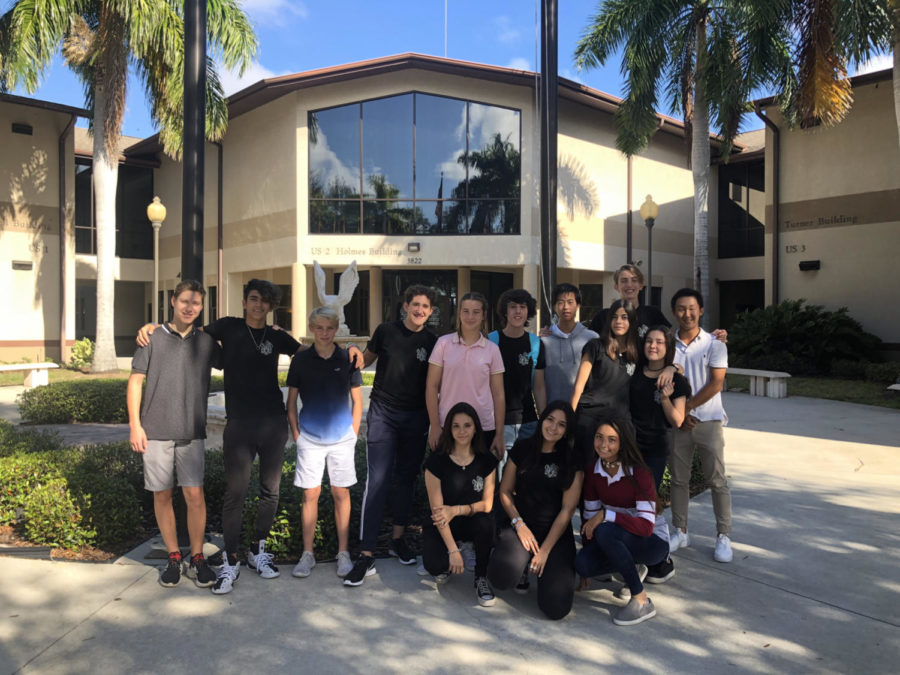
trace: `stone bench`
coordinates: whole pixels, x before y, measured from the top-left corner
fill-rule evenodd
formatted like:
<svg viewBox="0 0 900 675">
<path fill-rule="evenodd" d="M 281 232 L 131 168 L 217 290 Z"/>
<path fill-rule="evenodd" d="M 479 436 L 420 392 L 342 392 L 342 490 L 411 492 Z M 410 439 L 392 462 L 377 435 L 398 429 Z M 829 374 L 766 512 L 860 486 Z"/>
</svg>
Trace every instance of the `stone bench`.
<svg viewBox="0 0 900 675">
<path fill-rule="evenodd" d="M 785 398 L 787 395 L 787 378 L 791 377 L 790 373 L 776 371 L 772 371 L 738 368 L 728 368 L 726 375 L 744 375 L 750 377 L 750 383 L 749 387 L 751 396 L 764 396 L 772 398 Z"/>
<path fill-rule="evenodd" d="M 48 362 L 43 363 L 33 363 L 11 364 L 0 365 L 0 372 L 25 372 L 24 387 L 31 388 L 49 384 L 49 369 L 54 369 L 59 367 L 56 363 Z"/>
</svg>

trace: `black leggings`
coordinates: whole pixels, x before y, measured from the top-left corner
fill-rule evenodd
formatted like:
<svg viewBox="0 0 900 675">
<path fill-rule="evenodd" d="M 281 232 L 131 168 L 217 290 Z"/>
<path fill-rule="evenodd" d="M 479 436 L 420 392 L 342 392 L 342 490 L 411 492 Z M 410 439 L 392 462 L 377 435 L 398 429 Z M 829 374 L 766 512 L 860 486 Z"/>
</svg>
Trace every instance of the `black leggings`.
<svg viewBox="0 0 900 675">
<path fill-rule="evenodd" d="M 494 525 L 492 515 L 488 513 L 478 513 L 471 516 L 459 516 L 452 519 L 449 525 L 454 541 L 472 541 L 476 557 L 475 576 L 486 576 L 494 534 Z M 449 568 L 449 557 L 448 550 L 437 528 L 430 522 L 423 527 L 423 563 L 427 571 L 434 576 L 448 572 Z"/>
<path fill-rule="evenodd" d="M 558 620 L 563 618 L 571 611 L 576 587 L 576 578 L 574 564 L 576 554 L 574 536 L 568 526 L 547 557 L 542 576 L 538 577 L 537 599 L 539 608 L 550 620 Z M 496 590 L 506 590 L 514 586 L 519 580 L 533 555 L 521 545 L 518 535 L 513 528 L 507 527 L 501 531 L 488 568 L 488 578 Z M 543 542 L 550 528 L 546 532 L 534 533 L 539 542 Z"/>
<path fill-rule="evenodd" d="M 228 554 L 236 554 L 239 546 L 242 524 L 242 512 L 249 485 L 252 466 L 255 456 L 259 455 L 259 498 L 254 541 L 266 539 L 272 526 L 278 504 L 280 484 L 284 459 L 284 450 L 288 435 L 288 427 L 285 415 L 248 419 L 228 419 L 223 435 L 223 452 L 226 483 L 222 517 L 225 549 Z"/>
</svg>

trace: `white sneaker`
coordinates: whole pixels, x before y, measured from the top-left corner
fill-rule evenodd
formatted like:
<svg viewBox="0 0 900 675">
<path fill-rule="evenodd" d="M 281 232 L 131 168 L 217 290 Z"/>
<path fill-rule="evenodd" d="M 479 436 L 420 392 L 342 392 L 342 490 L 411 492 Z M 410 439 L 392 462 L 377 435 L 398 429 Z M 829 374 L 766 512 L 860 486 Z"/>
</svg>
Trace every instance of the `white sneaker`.
<svg viewBox="0 0 900 675">
<path fill-rule="evenodd" d="M 336 573 L 338 577 L 343 578 L 352 571 L 354 566 L 348 551 L 340 551 L 337 556 L 337 568 Z"/>
<path fill-rule="evenodd" d="M 733 556 L 730 539 L 727 534 L 718 534 L 714 555 L 714 560 L 721 563 L 728 563 L 732 561 Z"/>
<path fill-rule="evenodd" d="M 687 531 L 683 531 L 679 528 L 673 527 L 670 532 L 669 543 L 669 549 L 671 554 L 680 548 L 689 547 L 691 542 L 689 533 Z"/>
<path fill-rule="evenodd" d="M 476 564 L 476 557 L 473 545 L 471 542 L 458 542 L 457 544 L 464 562 L 464 568 L 468 571 L 474 571 Z"/>
<path fill-rule="evenodd" d="M 300 559 L 293 569 L 292 574 L 295 577 L 304 578 L 309 576 L 313 567 L 317 564 L 314 555 L 311 551 L 304 551 Z"/>
<path fill-rule="evenodd" d="M 217 579 L 215 583 L 211 588 L 212 594 L 226 594 L 231 592 L 240 574 L 240 564 L 239 560 L 234 566 L 229 565 L 227 561 L 227 557 L 223 555 L 223 563 L 216 571 Z"/>
<path fill-rule="evenodd" d="M 260 577 L 264 579 L 271 579 L 279 577 L 280 573 L 274 562 L 274 555 L 265 551 L 265 540 L 258 541 L 258 553 L 254 554 L 252 551 L 248 551 L 248 567 L 257 571 Z"/>
</svg>

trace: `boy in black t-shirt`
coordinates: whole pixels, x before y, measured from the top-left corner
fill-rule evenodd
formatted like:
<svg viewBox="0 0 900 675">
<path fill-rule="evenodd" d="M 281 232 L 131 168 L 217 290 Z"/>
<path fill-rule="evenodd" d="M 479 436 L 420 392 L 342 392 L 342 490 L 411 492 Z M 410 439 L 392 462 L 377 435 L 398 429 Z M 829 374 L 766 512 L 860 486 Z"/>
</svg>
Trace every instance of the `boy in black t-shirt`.
<svg viewBox="0 0 900 675">
<path fill-rule="evenodd" d="M 428 417 L 425 405 L 425 380 L 428 369 L 428 358 L 438 338 L 425 326 L 433 311 L 437 296 L 432 288 L 412 285 L 405 291 L 403 309 L 406 315 L 402 320 L 378 325 L 364 353 L 365 366 L 377 361 L 376 370 L 367 417 L 367 481 L 363 499 L 360 533 L 361 553 L 352 571 L 344 577 L 344 585 L 361 586 L 366 576 L 376 573 L 374 554 L 385 505 L 390 494 L 393 525 L 390 553 L 406 566 L 417 561 L 404 539 L 415 483 L 425 451 Z"/>
</svg>

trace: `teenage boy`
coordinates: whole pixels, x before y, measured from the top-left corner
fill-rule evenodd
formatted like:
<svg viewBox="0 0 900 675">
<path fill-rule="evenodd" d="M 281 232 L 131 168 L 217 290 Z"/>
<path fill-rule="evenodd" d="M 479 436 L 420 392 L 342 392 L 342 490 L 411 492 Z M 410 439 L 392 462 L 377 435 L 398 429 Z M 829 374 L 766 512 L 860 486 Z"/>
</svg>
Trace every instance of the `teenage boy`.
<svg viewBox="0 0 900 675">
<path fill-rule="evenodd" d="M 405 291 L 403 309 L 405 316 L 402 320 L 380 324 L 374 332 L 364 353 L 365 366 L 377 363 L 367 416 L 367 480 L 363 499 L 360 531 L 361 551 L 352 571 L 344 578 L 344 585 L 360 586 L 366 577 L 376 573 L 374 554 L 385 505 L 390 495 L 393 526 L 390 553 L 405 565 L 415 564 L 416 558 L 404 538 L 414 492 L 415 481 L 423 460 L 429 421 L 424 396 L 429 356 L 438 338 L 425 326 L 433 312 L 436 299 L 434 289 L 414 284 Z"/>
<path fill-rule="evenodd" d="M 531 318 L 536 317 L 536 301 L 526 289 L 511 289 L 502 293 L 498 301 L 497 312 L 501 320 L 502 330 L 490 332 L 488 338 L 499 346 L 505 369 L 503 376 L 506 406 L 504 425 L 504 440 L 507 453 L 517 440 L 531 437 L 537 429 L 538 416 L 547 403 L 545 381 L 545 349 L 539 337 L 525 330 Z M 506 461 L 505 455 L 498 468 L 498 477 L 501 473 Z"/>
<path fill-rule="evenodd" d="M 288 421 L 297 449 L 297 460 L 294 484 L 303 490 L 302 523 L 303 552 L 293 571 L 295 577 L 308 577 L 316 564 L 313 548 L 322 478 L 326 464 L 334 503 L 334 517 L 338 540 L 337 575 L 343 579 L 353 568 L 348 549 L 348 533 L 351 507 L 349 487 L 356 483 L 355 448 L 362 415 L 361 376 L 359 369 L 350 363 L 347 353 L 333 342 L 339 325 L 339 316 L 332 307 L 318 307 L 309 314 L 308 327 L 314 338 L 314 347 L 294 355 L 287 375 L 288 395 Z M 298 397 L 302 405 L 298 415 Z"/>
<path fill-rule="evenodd" d="M 667 327 L 671 327 L 670 323 L 659 308 L 648 304 L 642 306 L 639 302 L 639 295 L 644 286 L 644 277 L 641 269 L 632 264 L 626 264 L 617 269 L 614 273 L 614 288 L 619 294 L 621 299 L 632 304 L 636 315 L 638 337 L 642 339 L 650 326 L 663 325 Z M 607 309 L 601 309 L 591 322 L 590 328 L 599 334 L 605 324 Z"/>
<path fill-rule="evenodd" d="M 143 455 L 145 488 L 153 492 L 156 521 L 168 554 L 168 563 L 158 579 L 163 587 L 173 587 L 179 583 L 182 571 L 200 587 L 213 586 L 217 576 L 207 564 L 202 550 L 206 521 L 206 507 L 203 489 L 207 404 L 211 368 L 219 366 L 220 350 L 213 337 L 194 328 L 193 323 L 202 311 L 205 290 L 199 282 L 185 279 L 177 285 L 171 300 L 174 320 L 161 326 L 146 346 L 137 348 L 132 363 L 132 372 L 127 384 L 127 406 L 132 450 Z M 178 544 L 172 498 L 176 473 L 187 508 L 187 522 L 191 553 L 190 562 L 184 565 Z"/>
<path fill-rule="evenodd" d="M 576 375 L 581 362 L 582 350 L 589 340 L 598 337 L 598 333 L 585 327 L 582 323 L 575 321 L 582 299 L 580 290 L 577 286 L 567 283 L 561 283 L 554 288 L 552 296 L 554 309 L 559 321 L 548 329 L 541 329 L 541 340 L 545 348 L 545 385 L 547 401 L 562 400 L 569 401 L 572 396 Z"/>
<path fill-rule="evenodd" d="M 694 393 L 686 403 L 684 423 L 675 433 L 675 442 L 669 461 L 671 477 L 671 502 L 673 531 L 670 536 L 670 551 L 691 545 L 687 529 L 687 517 L 689 501 L 689 487 L 694 448 L 699 454 L 705 479 L 710 485 L 718 535 L 714 555 L 716 561 L 726 563 L 733 559 L 729 534 L 731 527 L 731 496 L 725 473 L 723 426 L 727 424 L 727 416 L 723 407 L 721 393 L 727 368 L 727 346 L 700 327 L 699 321 L 704 312 L 703 296 L 693 289 L 683 288 L 675 293 L 671 302 L 672 311 L 678 323 L 675 362 L 681 365 Z"/>
<path fill-rule="evenodd" d="M 247 558 L 249 567 L 265 579 L 277 578 L 280 573 L 271 554 L 265 551 L 265 541 L 276 514 L 288 426 L 284 423 L 286 412 L 282 393 L 278 383 L 278 358 L 280 354 L 294 355 L 302 346 L 289 334 L 266 323 L 268 314 L 277 307 L 281 293 L 276 285 L 267 280 L 251 279 L 243 289 L 244 318 L 224 317 L 205 327 L 204 331 L 220 343 L 223 351 L 224 387 L 226 402 L 226 425 L 223 435 L 223 456 L 226 484 L 222 517 L 224 543 L 223 564 L 217 571 L 218 578 L 211 591 L 216 594 L 229 594 L 240 575 L 240 564 L 237 556 L 241 535 L 243 510 L 254 458 L 259 458 L 259 498 L 253 539 Z M 147 324 L 138 334 L 138 344 L 144 344 L 155 326 Z"/>
</svg>

